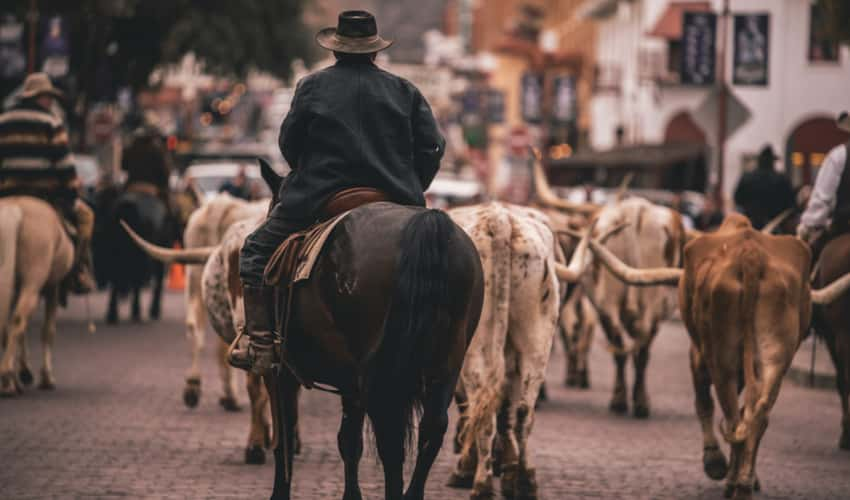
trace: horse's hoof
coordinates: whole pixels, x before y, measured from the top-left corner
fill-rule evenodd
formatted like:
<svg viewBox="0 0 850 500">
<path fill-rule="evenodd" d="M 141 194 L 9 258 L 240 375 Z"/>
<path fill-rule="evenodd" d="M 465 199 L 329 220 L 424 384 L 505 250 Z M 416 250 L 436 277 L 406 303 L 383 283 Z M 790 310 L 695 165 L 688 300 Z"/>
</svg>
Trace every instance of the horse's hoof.
<svg viewBox="0 0 850 500">
<path fill-rule="evenodd" d="M 644 405 L 640 405 L 636 404 L 633 410 L 633 414 L 634 418 L 639 419 L 645 419 L 649 418 L 650 414 L 650 410 L 648 406 Z"/>
<path fill-rule="evenodd" d="M 159 320 L 161 315 L 160 310 L 158 309 L 153 309 L 149 311 L 149 318 L 152 320 Z"/>
<path fill-rule="evenodd" d="M 55 385 L 53 381 L 45 379 L 42 379 L 38 386 L 38 389 L 43 390 L 48 390 L 50 391 L 55 390 Z"/>
<path fill-rule="evenodd" d="M 623 400 L 612 400 L 609 406 L 609 412 L 619 415 L 625 415 L 628 411 L 628 404 Z"/>
<path fill-rule="evenodd" d="M 761 486 L 760 482 L 758 478 L 755 478 L 753 485 L 753 491 L 756 492 L 760 492 L 761 490 Z"/>
<path fill-rule="evenodd" d="M 224 396 L 219 399 L 219 403 L 221 407 L 225 410 L 229 412 L 239 412 L 242 408 L 232 396 Z M 197 404 L 197 401 L 194 403 Z"/>
<path fill-rule="evenodd" d="M 847 427 L 843 427 L 841 435 L 839 441 L 839 448 L 842 450 L 850 450 L 850 428 Z"/>
<path fill-rule="evenodd" d="M 723 496 L 726 498 L 732 498 L 733 494 L 734 494 L 736 489 L 736 485 L 733 483 L 727 483 L 725 486 Z"/>
<path fill-rule="evenodd" d="M 201 391 L 200 380 L 194 379 L 188 379 L 186 386 L 184 389 L 183 398 L 185 405 L 190 408 L 194 408 L 198 406 Z"/>
<path fill-rule="evenodd" d="M 719 448 L 720 447 L 709 447 L 704 450 L 703 460 L 704 470 L 705 474 L 712 480 L 720 480 L 726 477 L 728 469 L 725 457 Z"/>
<path fill-rule="evenodd" d="M 20 381 L 24 386 L 29 386 L 33 384 L 34 378 L 32 372 L 27 367 L 23 367 L 19 372 L 18 376 Z"/>
<path fill-rule="evenodd" d="M 245 453 L 245 463 L 253 465 L 261 465 L 265 464 L 266 460 L 266 455 L 265 451 L 263 447 L 259 445 L 251 445 L 246 448 Z"/>
<path fill-rule="evenodd" d="M 446 485 L 453 488 L 468 489 L 473 487 L 474 478 L 474 474 L 465 474 L 461 472 L 454 471 L 451 475 Z"/>
<path fill-rule="evenodd" d="M 579 388 L 584 389 L 588 389 L 590 388 L 589 377 L 588 372 L 585 370 L 580 372 L 578 377 L 579 381 L 579 385 L 578 383 Z"/>
<path fill-rule="evenodd" d="M 111 315 L 111 314 L 106 316 L 106 324 L 111 325 L 117 325 L 118 323 L 118 319 L 117 315 Z"/>
</svg>

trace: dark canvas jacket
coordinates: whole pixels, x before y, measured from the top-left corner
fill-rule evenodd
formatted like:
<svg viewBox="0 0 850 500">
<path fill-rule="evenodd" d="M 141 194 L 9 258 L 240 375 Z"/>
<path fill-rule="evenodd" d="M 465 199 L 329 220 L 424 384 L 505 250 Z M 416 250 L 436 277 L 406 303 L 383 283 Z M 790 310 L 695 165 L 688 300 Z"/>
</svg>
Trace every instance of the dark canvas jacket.
<svg viewBox="0 0 850 500">
<path fill-rule="evenodd" d="M 425 206 L 423 193 L 435 176 L 444 151 L 445 141 L 440 133 L 428 103 L 412 84 L 365 61 L 338 61 L 335 65 L 306 77 L 299 82 L 290 110 L 281 127 L 279 143 L 283 155 L 293 170 L 280 190 L 281 204 L 285 214 L 293 218 L 315 220 L 329 197 L 340 190 L 355 187 L 369 187 L 381 190 L 399 204 Z"/>
<path fill-rule="evenodd" d="M 734 195 L 734 201 L 749 218 L 756 229 L 761 229 L 772 219 L 787 209 L 793 207 L 795 203 L 793 189 L 788 178 L 770 168 L 756 168 L 756 170 L 743 174 Z"/>
</svg>

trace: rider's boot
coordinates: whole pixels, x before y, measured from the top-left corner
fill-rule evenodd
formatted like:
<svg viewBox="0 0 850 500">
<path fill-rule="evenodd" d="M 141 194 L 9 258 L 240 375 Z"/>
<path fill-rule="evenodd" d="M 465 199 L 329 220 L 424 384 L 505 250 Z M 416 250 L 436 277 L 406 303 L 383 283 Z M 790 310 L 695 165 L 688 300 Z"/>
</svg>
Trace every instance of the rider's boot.
<svg viewBox="0 0 850 500">
<path fill-rule="evenodd" d="M 73 210 L 75 217 L 75 225 L 77 233 L 74 256 L 74 264 L 71 274 L 70 287 L 72 292 L 76 294 L 88 294 L 96 289 L 91 248 L 91 244 L 94 222 L 94 213 L 84 202 L 77 200 L 74 205 Z"/>
<path fill-rule="evenodd" d="M 243 289 L 245 320 L 245 332 L 250 339 L 247 348 L 234 347 L 229 356 L 229 363 L 235 367 L 252 371 L 258 374 L 262 374 L 271 369 L 274 363 L 275 349 L 274 343 L 276 336 L 273 330 L 273 318 L 269 308 L 272 303 L 274 288 L 266 286 L 255 286 L 244 284 Z"/>
</svg>

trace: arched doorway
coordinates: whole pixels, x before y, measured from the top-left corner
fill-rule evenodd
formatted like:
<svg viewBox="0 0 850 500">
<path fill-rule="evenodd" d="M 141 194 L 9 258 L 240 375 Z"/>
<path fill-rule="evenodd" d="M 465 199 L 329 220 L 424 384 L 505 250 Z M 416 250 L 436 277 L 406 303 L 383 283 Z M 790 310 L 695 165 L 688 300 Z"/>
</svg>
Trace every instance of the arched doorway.
<svg viewBox="0 0 850 500">
<path fill-rule="evenodd" d="M 834 119 L 829 117 L 810 118 L 798 125 L 790 134 L 786 145 L 785 164 L 786 169 L 790 174 L 795 185 L 812 183 L 814 179 L 814 172 L 820 165 L 826 153 L 835 146 L 850 140 L 850 134 L 837 128 Z"/>
<path fill-rule="evenodd" d="M 705 134 L 701 128 L 694 122 L 690 114 L 686 111 L 680 111 L 671 118 L 667 125 L 664 135 L 664 144 L 680 143 L 706 145 L 707 143 Z"/>
</svg>

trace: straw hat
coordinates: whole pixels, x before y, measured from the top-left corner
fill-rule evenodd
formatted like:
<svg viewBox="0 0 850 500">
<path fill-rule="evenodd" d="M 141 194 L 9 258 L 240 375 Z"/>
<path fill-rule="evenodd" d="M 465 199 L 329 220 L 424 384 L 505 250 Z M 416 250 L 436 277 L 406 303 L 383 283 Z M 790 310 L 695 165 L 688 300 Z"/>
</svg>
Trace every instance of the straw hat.
<svg viewBox="0 0 850 500">
<path fill-rule="evenodd" d="M 20 94 L 21 98 L 32 98 L 47 94 L 60 99 L 64 97 L 64 94 L 53 86 L 51 81 L 47 74 L 40 72 L 29 74 L 24 83 L 23 88 Z"/>
</svg>

